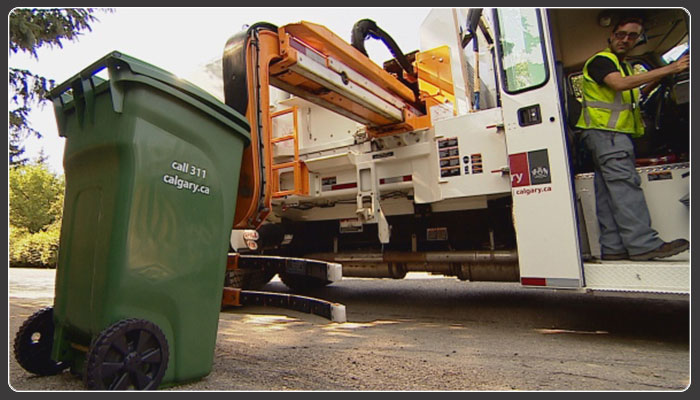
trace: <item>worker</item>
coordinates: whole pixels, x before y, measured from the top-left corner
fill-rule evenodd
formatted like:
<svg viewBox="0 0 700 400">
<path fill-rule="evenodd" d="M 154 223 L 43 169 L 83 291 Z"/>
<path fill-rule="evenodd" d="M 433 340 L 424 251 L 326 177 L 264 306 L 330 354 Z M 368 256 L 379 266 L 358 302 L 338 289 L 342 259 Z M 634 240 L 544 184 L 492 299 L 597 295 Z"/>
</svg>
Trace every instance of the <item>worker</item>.
<svg viewBox="0 0 700 400">
<path fill-rule="evenodd" d="M 632 139 L 644 135 L 644 125 L 639 107 L 640 93 L 649 94 L 663 77 L 685 71 L 690 66 L 687 54 L 671 64 L 642 73 L 633 74 L 633 69 L 624 59 L 642 37 L 643 23 L 640 18 L 623 18 L 614 27 L 608 41 L 608 48 L 592 56 L 584 65 L 582 90 L 583 94 L 582 111 L 576 126 L 582 130 L 581 140 L 592 155 L 595 174 L 594 180 L 597 212 L 600 233 L 601 259 L 606 260 L 625 260 L 642 261 L 673 256 L 689 249 L 689 242 L 681 238 L 665 243 L 651 227 L 651 219 L 641 186 L 641 179 L 635 168 L 635 157 Z"/>
</svg>

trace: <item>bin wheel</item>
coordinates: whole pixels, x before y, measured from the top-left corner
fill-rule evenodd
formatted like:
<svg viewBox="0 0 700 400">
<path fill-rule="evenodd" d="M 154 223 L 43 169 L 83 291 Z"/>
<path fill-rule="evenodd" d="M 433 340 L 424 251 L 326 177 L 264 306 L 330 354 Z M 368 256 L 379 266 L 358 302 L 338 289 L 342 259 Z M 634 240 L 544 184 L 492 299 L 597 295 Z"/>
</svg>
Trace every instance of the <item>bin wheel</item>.
<svg viewBox="0 0 700 400">
<path fill-rule="evenodd" d="M 289 288 L 296 292 L 304 293 L 315 289 L 319 289 L 328 285 L 331 283 L 330 281 L 309 276 L 299 275 L 295 274 L 281 273 L 279 275 L 283 283 Z"/>
<path fill-rule="evenodd" d="M 38 375 L 45 376 L 57 374 L 69 366 L 62 362 L 57 362 L 51 359 L 51 355 L 54 338 L 54 334 L 53 307 L 47 307 L 36 312 L 27 319 L 21 326 L 16 334 L 14 346 L 14 356 L 18 363 L 27 371 Z"/>
<path fill-rule="evenodd" d="M 90 347 L 87 356 L 85 382 L 88 389 L 95 390 L 153 390 L 157 389 L 164 375 L 168 364 L 169 352 L 166 337 L 158 326 L 151 322 L 139 319 L 127 319 L 118 322 L 103 330 Z"/>
</svg>

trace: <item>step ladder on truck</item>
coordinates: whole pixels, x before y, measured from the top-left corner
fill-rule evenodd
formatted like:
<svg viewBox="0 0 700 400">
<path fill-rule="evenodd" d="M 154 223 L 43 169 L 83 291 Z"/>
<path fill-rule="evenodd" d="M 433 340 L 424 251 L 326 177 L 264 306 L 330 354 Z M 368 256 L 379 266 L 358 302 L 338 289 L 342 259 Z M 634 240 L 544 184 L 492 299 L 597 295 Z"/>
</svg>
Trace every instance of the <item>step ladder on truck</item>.
<svg viewBox="0 0 700 400">
<path fill-rule="evenodd" d="M 232 243 L 243 254 L 295 257 L 341 263 L 343 277 L 403 278 L 410 271 L 425 271 L 471 281 L 519 282 L 522 286 L 638 296 L 680 296 L 689 294 L 689 251 L 667 259 L 644 262 L 601 261 L 591 165 L 569 121 L 579 108 L 577 83 L 585 60 L 603 47 L 621 10 L 593 9 L 434 9 L 420 27 L 421 49 L 404 55 L 389 35 L 369 19 L 356 23 L 350 44 L 319 24 L 304 21 L 279 27 L 265 23 L 256 24 L 229 39 L 222 59 L 226 103 L 251 121 L 251 145 L 245 149 Z M 654 230 L 664 239 L 689 238 L 689 119 L 688 73 L 666 79 L 645 103 L 647 134 L 636 143 L 639 171 Z M 687 15 L 682 9 L 638 10 L 645 19 L 645 36 L 627 59 L 638 68 L 652 69 L 677 56 L 688 44 Z M 241 287 L 259 287 L 277 274 L 292 289 L 306 290 L 331 283 L 327 276 L 310 275 L 304 268 L 290 269 L 282 266 L 262 271 L 259 267 L 241 268 L 234 276 L 256 276 Z M 363 43 L 369 37 L 382 40 L 396 57 L 380 67 L 367 58 Z M 241 239 L 248 230 L 256 230 L 255 241 Z"/>
</svg>

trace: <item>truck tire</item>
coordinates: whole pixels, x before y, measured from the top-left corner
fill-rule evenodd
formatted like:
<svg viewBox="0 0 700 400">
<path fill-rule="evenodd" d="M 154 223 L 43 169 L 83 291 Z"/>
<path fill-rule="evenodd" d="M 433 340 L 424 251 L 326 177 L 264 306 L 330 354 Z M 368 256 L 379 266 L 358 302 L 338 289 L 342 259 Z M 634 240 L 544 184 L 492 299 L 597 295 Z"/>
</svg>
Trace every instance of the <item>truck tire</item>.
<svg viewBox="0 0 700 400">
<path fill-rule="evenodd" d="M 276 273 L 263 270 L 239 269 L 226 271 L 226 277 L 225 286 L 245 290 L 259 290 L 272 280 Z"/>
<path fill-rule="evenodd" d="M 285 273 L 280 273 L 280 278 L 285 285 L 293 291 L 302 293 L 307 292 L 311 290 L 318 289 L 326 286 L 330 284 L 330 281 L 313 277 L 301 275 Z"/>
</svg>

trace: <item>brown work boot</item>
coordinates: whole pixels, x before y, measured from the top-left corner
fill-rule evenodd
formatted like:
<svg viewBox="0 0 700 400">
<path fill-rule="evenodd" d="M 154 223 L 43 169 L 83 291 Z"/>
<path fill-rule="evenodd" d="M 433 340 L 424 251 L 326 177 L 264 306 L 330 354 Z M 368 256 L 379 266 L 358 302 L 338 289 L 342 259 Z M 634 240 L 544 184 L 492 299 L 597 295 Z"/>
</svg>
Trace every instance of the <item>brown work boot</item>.
<svg viewBox="0 0 700 400">
<path fill-rule="evenodd" d="M 656 258 L 664 258 L 672 256 L 680 253 L 684 251 L 689 249 L 689 242 L 684 239 L 676 239 L 676 240 L 669 242 L 664 243 L 656 249 L 651 251 L 636 255 L 630 255 L 630 259 L 634 261 L 647 261 Z"/>
<path fill-rule="evenodd" d="M 625 253 L 618 253 L 602 254 L 601 257 L 602 260 L 612 261 L 621 260 L 625 260 L 629 259 L 629 256 L 627 252 L 623 252 Z"/>
</svg>

